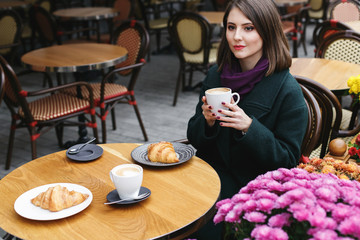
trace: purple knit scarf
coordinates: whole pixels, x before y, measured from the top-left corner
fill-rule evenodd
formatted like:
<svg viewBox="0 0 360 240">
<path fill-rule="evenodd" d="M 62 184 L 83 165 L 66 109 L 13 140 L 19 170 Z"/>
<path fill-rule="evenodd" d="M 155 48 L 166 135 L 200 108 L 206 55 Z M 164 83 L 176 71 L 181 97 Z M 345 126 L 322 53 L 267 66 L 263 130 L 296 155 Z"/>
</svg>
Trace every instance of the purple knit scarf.
<svg viewBox="0 0 360 240">
<path fill-rule="evenodd" d="M 268 69 L 269 63 L 268 59 L 263 56 L 259 60 L 254 68 L 246 72 L 242 72 L 240 65 L 237 61 L 232 62 L 231 67 L 233 68 L 230 68 L 229 64 L 225 64 L 225 65 L 221 74 L 221 84 L 226 87 L 231 88 L 233 92 L 239 92 L 240 96 L 246 94 L 251 91 L 256 84 L 261 81 L 263 77 Z"/>
</svg>

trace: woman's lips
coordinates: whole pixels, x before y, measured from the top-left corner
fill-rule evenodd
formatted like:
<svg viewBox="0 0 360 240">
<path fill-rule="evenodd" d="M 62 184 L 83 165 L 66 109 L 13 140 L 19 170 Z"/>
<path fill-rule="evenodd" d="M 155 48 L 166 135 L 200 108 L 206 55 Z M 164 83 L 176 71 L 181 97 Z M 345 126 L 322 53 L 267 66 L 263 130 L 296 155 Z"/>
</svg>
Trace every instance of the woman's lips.
<svg viewBox="0 0 360 240">
<path fill-rule="evenodd" d="M 240 45 L 235 45 L 234 48 L 236 50 L 241 50 L 246 46 Z"/>
</svg>

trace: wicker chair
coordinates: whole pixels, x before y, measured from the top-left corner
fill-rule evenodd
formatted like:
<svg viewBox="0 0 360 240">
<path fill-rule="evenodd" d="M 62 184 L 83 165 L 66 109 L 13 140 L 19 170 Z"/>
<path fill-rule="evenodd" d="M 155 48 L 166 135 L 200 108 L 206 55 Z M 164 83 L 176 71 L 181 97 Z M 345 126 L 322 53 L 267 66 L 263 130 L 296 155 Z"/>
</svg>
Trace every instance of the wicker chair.
<svg viewBox="0 0 360 240">
<path fill-rule="evenodd" d="M 316 52 L 315 57 L 320 58 L 330 59 L 343 61 L 358 64 L 360 64 L 359 51 L 360 53 L 360 34 L 354 31 L 350 30 L 346 30 L 344 31 L 340 31 L 334 34 L 332 34 L 326 38 L 324 40 L 320 45 Z"/>
<path fill-rule="evenodd" d="M 333 19 L 344 22 L 352 21 L 356 21 L 360 20 L 360 5 L 359 1 L 355 0 L 336 0 L 329 5 L 327 14 L 327 18 L 329 19 Z"/>
<path fill-rule="evenodd" d="M 136 3 L 139 8 L 137 12 L 137 17 L 144 22 L 145 27 L 151 37 L 154 33 L 156 37 L 156 52 L 160 52 L 161 48 L 161 34 L 167 30 L 167 24 L 169 19 L 168 15 L 169 15 L 171 11 L 169 8 L 169 3 L 165 2 L 161 3 L 152 4 L 151 0 L 136 0 Z M 149 48 L 148 61 L 150 61 L 151 52 L 150 45 Z"/>
<path fill-rule="evenodd" d="M 350 27 L 343 23 L 333 19 L 329 20 L 326 20 L 321 23 L 320 23 L 314 28 L 313 35 L 313 42 L 315 46 L 315 53 L 316 51 L 322 41 L 327 37 L 334 33 L 336 33 L 343 30 L 350 30 Z"/>
<path fill-rule="evenodd" d="M 329 4 L 329 0 L 309 0 L 308 4 L 310 7 L 309 11 L 308 9 L 309 20 L 313 20 L 317 23 L 321 22 L 322 20 L 326 20 L 326 12 Z"/>
<path fill-rule="evenodd" d="M 116 129 L 116 123 L 115 119 L 114 108 L 117 103 L 125 103 L 133 106 L 146 142 L 148 139 L 138 108 L 134 93 L 134 88 L 141 68 L 145 63 L 144 59 L 148 51 L 149 39 L 149 35 L 145 28 L 138 21 L 133 20 L 131 21 L 127 21 L 120 25 L 115 32 L 112 40 L 112 44 L 120 45 L 128 50 L 128 56 L 127 60 L 115 66 L 115 69 L 109 72 L 103 79 L 101 83 L 94 83 L 90 84 L 94 93 L 94 100 L 101 111 L 96 114 L 101 118 L 102 124 L 102 133 L 103 143 L 106 143 L 106 118 L 110 110 L 112 114 L 112 119 L 113 129 Z M 130 76 L 130 80 L 127 86 L 115 83 L 113 79 L 119 75 L 122 76 Z M 74 87 L 66 90 L 69 95 L 76 96 L 76 90 Z M 85 99 L 88 96 L 84 94 Z"/>
<path fill-rule="evenodd" d="M 360 130 L 360 122 L 357 122 L 355 127 L 350 130 L 341 130 L 340 128 L 343 116 L 343 110 L 341 105 L 338 99 L 334 93 L 321 84 L 313 80 L 303 77 L 299 76 L 295 76 L 295 77 L 299 83 L 304 86 L 311 91 L 316 98 L 320 106 L 322 115 L 322 128 L 320 136 L 320 144 L 318 148 L 311 153 L 310 157 L 324 157 L 328 150 L 328 145 L 331 140 L 337 138 L 343 138 L 345 142 L 349 142 Z"/>
<path fill-rule="evenodd" d="M 302 156 L 309 157 L 312 152 L 319 146 L 320 139 L 322 127 L 322 117 L 320 105 L 313 94 L 305 86 L 300 83 L 300 84 L 308 110 L 308 123 L 306 132 L 302 143 L 301 150 Z"/>
<path fill-rule="evenodd" d="M 20 40 L 22 29 L 22 21 L 19 15 L 15 11 L 11 10 L 4 10 L 0 12 L 0 27 L 1 31 L 0 38 L 0 54 L 7 57 L 9 61 L 13 63 L 17 54 L 17 50 L 21 43 Z"/>
<path fill-rule="evenodd" d="M 177 101 L 178 94 L 181 82 L 183 91 L 185 87 L 185 75 L 187 71 L 190 74 L 189 79 L 188 88 L 192 88 L 192 76 L 194 71 L 200 71 L 206 74 L 210 66 L 216 63 L 217 48 L 213 47 L 211 43 L 212 31 L 210 24 L 206 19 L 197 13 L 184 11 L 173 15 L 168 24 L 168 29 L 172 43 L 173 43 L 180 61 L 180 67 L 177 80 L 173 102 L 173 106 L 175 106 Z"/>
<path fill-rule="evenodd" d="M 62 138 L 63 130 L 64 126 L 74 126 L 85 125 L 93 129 L 94 137 L 98 138 L 95 112 L 92 89 L 86 82 L 76 82 L 52 88 L 44 89 L 38 91 L 28 92 L 22 89 L 20 82 L 13 70 L 4 58 L 0 56 L 0 64 L 5 75 L 5 90 L 4 101 L 9 109 L 12 120 L 10 131 L 7 157 L 5 169 L 9 169 L 11 160 L 15 133 L 16 129 L 25 128 L 29 131 L 32 154 L 32 159 L 37 158 L 36 145 L 36 140 L 41 136 L 52 128 L 55 128 L 59 147 L 63 147 Z M 87 100 L 73 96 L 67 95 L 60 92 L 60 90 L 76 86 L 84 86 L 85 91 L 81 93 L 87 94 L 90 100 Z M 80 115 L 85 115 L 90 117 L 85 118 L 86 122 L 74 121 Z M 36 99 L 30 102 L 29 99 Z"/>
</svg>

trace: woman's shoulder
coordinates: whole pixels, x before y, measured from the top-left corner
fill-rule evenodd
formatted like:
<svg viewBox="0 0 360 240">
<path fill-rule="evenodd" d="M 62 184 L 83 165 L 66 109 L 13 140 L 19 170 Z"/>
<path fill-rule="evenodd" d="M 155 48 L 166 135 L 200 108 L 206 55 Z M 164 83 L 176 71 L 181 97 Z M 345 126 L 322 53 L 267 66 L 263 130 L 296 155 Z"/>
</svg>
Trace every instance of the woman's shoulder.
<svg viewBox="0 0 360 240">
<path fill-rule="evenodd" d="M 205 79 L 203 83 L 204 85 L 208 86 L 208 88 L 216 87 L 220 85 L 220 78 L 221 74 L 222 73 L 218 72 L 218 67 L 215 63 L 215 65 L 211 66 L 208 71 Z"/>
<path fill-rule="evenodd" d="M 271 75 L 268 77 L 272 80 L 270 81 L 277 81 L 279 85 L 280 84 L 285 86 L 288 87 L 292 86 L 297 88 L 299 85 L 295 78 L 294 77 L 290 72 L 289 69 L 284 69 L 284 70 L 277 72 L 275 72 Z"/>
<path fill-rule="evenodd" d="M 218 75 L 220 78 L 220 72 L 218 70 L 218 66 L 219 65 L 215 64 L 211 66 L 208 71 L 208 75 Z"/>
</svg>

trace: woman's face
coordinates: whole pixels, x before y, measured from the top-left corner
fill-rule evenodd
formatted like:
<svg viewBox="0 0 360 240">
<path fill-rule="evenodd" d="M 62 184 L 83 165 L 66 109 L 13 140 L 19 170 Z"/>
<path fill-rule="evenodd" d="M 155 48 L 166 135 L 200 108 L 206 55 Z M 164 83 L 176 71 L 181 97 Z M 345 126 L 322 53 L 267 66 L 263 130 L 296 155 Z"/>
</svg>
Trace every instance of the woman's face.
<svg viewBox="0 0 360 240">
<path fill-rule="evenodd" d="M 250 66 L 254 67 L 262 55 L 263 40 L 258 33 L 253 24 L 242 12 L 239 8 L 235 7 L 229 12 L 227 21 L 226 32 L 226 38 L 229 45 L 230 49 L 242 65 Z"/>
</svg>

